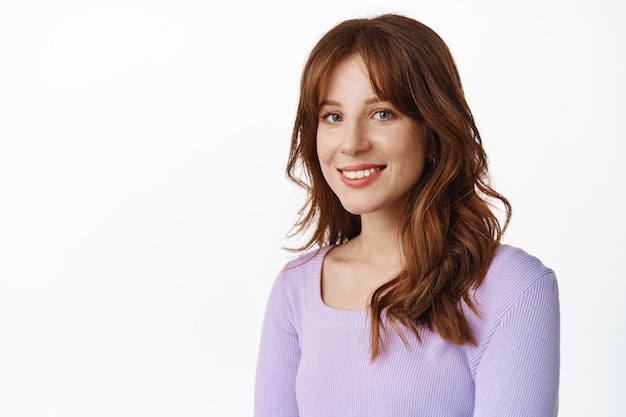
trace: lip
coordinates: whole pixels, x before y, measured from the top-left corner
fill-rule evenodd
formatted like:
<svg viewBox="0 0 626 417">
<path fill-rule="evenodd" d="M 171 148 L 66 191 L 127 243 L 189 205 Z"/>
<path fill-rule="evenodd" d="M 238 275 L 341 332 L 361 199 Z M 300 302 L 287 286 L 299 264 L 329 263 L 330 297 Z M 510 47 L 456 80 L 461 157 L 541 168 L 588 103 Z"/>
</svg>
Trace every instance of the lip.
<svg viewBox="0 0 626 417">
<path fill-rule="evenodd" d="M 342 182 L 349 187 L 354 188 L 362 188 L 368 186 L 379 178 L 386 167 L 385 165 L 369 164 L 361 164 L 355 165 L 344 166 L 338 169 L 338 174 Z M 348 178 L 342 174 L 345 171 L 356 171 L 369 170 L 371 169 L 379 169 L 379 170 L 367 176 L 360 178 Z"/>
</svg>

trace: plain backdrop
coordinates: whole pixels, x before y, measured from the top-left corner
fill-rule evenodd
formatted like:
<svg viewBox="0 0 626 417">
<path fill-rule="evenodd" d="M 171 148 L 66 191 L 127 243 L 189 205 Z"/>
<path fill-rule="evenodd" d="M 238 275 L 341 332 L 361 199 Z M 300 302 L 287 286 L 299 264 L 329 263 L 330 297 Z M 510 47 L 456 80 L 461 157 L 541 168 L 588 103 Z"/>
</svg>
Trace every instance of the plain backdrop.
<svg viewBox="0 0 626 417">
<path fill-rule="evenodd" d="M 275 275 L 291 255 L 282 249 L 304 195 L 283 176 L 303 63 L 311 47 L 327 29 L 345 19 L 394 12 L 404 13 L 429 25 L 445 39 L 454 55 L 489 156 L 494 186 L 511 200 L 515 213 L 505 241 L 531 252 L 556 271 L 560 287 L 562 314 L 561 416 L 626 416 L 626 315 L 624 290 L 625 180 L 624 146 L 626 6 L 617 0 L 445 1 L 244 1 L 156 0 L 58 1 L 0 0 L 0 416 L 251 416 L 256 355 L 265 302 Z"/>
</svg>

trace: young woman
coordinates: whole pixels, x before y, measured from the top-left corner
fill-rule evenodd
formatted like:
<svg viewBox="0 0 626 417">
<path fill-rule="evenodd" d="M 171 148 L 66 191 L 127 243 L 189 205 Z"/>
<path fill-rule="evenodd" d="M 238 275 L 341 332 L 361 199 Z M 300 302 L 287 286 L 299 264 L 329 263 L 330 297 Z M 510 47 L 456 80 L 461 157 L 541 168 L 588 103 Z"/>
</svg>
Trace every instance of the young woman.
<svg viewBox="0 0 626 417">
<path fill-rule="evenodd" d="M 330 30 L 313 49 L 303 71 L 300 98 L 287 170 L 290 177 L 310 192 L 296 231 L 313 233 L 301 256 L 288 264 L 275 281 L 267 308 L 258 361 L 255 416 L 288 417 L 498 416 L 557 416 L 559 367 L 559 311 L 557 285 L 553 272 L 523 250 L 498 243 L 511 213 L 508 201 L 488 185 L 486 157 L 451 54 L 437 34 L 419 22 L 399 15 L 385 15 L 370 19 L 347 20 Z M 506 222 L 502 226 L 489 207 L 498 200 L 505 210 Z"/>
</svg>

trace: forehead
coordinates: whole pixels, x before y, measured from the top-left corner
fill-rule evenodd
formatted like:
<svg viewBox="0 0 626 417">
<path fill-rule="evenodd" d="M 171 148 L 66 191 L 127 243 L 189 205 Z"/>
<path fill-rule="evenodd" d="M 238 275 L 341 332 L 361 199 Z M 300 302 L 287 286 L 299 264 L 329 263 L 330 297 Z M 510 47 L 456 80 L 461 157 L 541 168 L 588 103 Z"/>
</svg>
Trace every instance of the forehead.
<svg viewBox="0 0 626 417">
<path fill-rule="evenodd" d="M 378 99 L 378 95 L 372 82 L 372 78 L 364 61 L 359 55 L 354 55 L 343 59 L 328 71 L 325 76 L 320 79 L 319 90 L 318 104 L 323 101 L 334 100 L 340 98 L 334 96 L 341 96 L 345 99 L 354 98 L 360 98 L 367 96 L 369 100 Z"/>
</svg>

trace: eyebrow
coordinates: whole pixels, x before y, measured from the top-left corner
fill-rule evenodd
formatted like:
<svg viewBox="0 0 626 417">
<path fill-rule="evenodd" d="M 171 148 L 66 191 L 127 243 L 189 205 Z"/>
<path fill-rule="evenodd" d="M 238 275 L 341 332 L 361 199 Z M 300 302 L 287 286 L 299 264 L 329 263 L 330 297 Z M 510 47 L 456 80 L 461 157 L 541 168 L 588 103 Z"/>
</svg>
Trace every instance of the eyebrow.
<svg viewBox="0 0 626 417">
<path fill-rule="evenodd" d="M 340 106 L 341 104 L 337 101 L 329 99 L 324 99 L 319 102 L 318 107 L 320 108 L 327 105 L 332 106 Z M 369 105 L 379 103 L 387 102 L 389 101 L 376 96 L 370 98 L 368 98 L 365 103 Z"/>
<path fill-rule="evenodd" d="M 320 108 L 324 106 L 338 106 L 341 104 L 338 102 L 333 100 L 325 99 L 323 100 L 322 100 L 318 103 L 318 107 Z"/>
</svg>

